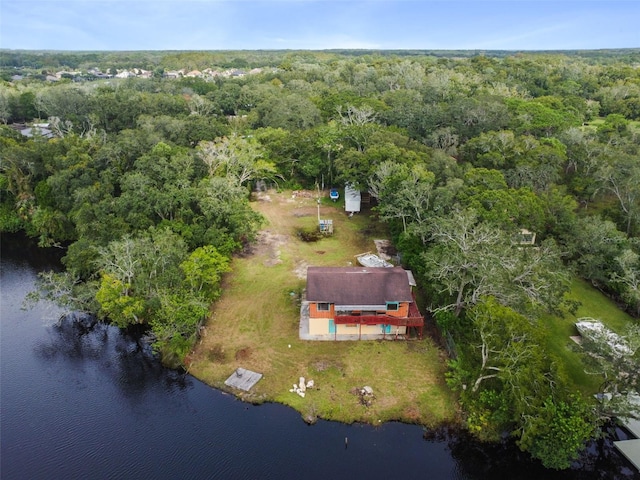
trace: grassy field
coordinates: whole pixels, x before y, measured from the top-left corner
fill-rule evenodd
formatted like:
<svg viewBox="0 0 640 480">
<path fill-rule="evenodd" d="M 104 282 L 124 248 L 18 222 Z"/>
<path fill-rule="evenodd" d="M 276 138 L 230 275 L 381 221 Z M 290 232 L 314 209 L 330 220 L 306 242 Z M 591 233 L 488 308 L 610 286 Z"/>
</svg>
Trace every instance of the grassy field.
<svg viewBox="0 0 640 480">
<path fill-rule="evenodd" d="M 595 394 L 602 382 L 602 377 L 586 374 L 579 353 L 579 348 L 569 337 L 578 333 L 574 325 L 578 318 L 591 317 L 600 320 L 611 329 L 619 333 L 623 333 L 626 327 L 632 320 L 630 316 L 617 308 L 616 304 L 584 280 L 574 279 L 568 297 L 572 300 L 578 301 L 580 305 L 575 315 L 567 312 L 563 317 L 553 316 L 546 316 L 541 319 L 542 324 L 548 329 L 547 344 L 548 351 L 564 364 L 568 374 L 575 387 L 586 394 Z"/>
<path fill-rule="evenodd" d="M 223 296 L 212 311 L 201 341 L 186 362 L 190 372 L 212 386 L 226 390 L 224 381 L 238 366 L 265 374 L 250 393 L 240 393 L 240 397 L 252 402 L 275 401 L 294 407 L 310 422 L 318 417 L 346 422 L 366 422 L 374 424 L 390 420 L 413 422 L 431 426 L 457 419 L 456 399 L 444 382 L 444 355 L 429 338 L 421 341 L 325 342 L 300 341 L 298 337 L 300 295 L 305 286 L 306 266 L 344 266 L 355 264 L 355 254 L 375 250 L 373 239 L 388 236 L 381 226 L 364 213 L 347 218 L 340 205 L 323 198 L 320 210 L 321 217 L 334 220 L 335 234 L 316 242 L 304 242 L 295 234 L 299 228 L 313 229 L 317 224 L 317 205 L 314 197 L 292 197 L 291 192 L 270 192 L 253 203 L 254 208 L 265 216 L 266 222 L 252 251 L 233 260 L 233 272 L 226 277 Z M 542 317 L 539 322 L 548 332 L 546 349 L 564 366 L 574 386 L 586 394 L 596 393 L 602 379 L 585 373 L 578 348 L 568 337 L 578 334 L 573 323 L 580 317 L 598 318 L 615 331 L 622 332 L 631 319 L 610 300 L 586 282 L 575 279 L 568 297 L 581 303 L 575 314 Z M 316 386 L 304 399 L 289 391 L 300 376 L 314 380 Z M 373 387 L 375 399 L 371 405 L 364 406 L 354 391 L 366 385 Z"/>
<path fill-rule="evenodd" d="M 386 233 L 364 213 L 348 218 L 339 205 L 324 198 L 320 211 L 321 217 L 334 220 L 335 235 L 316 242 L 302 242 L 295 233 L 298 228 L 314 228 L 317 224 L 317 205 L 314 197 L 293 197 L 291 192 L 268 192 L 252 204 L 267 220 L 253 251 L 233 260 L 233 271 L 225 280 L 223 295 L 212 311 L 201 341 L 186 362 L 190 373 L 214 387 L 226 389 L 223 382 L 238 366 L 263 373 L 264 377 L 249 393 L 238 395 L 251 402 L 274 401 L 294 407 L 308 421 L 321 418 L 350 422 L 378 423 L 393 420 L 412 422 L 430 426 L 452 421 L 458 416 L 455 398 L 444 382 L 444 356 L 429 338 L 419 341 L 318 342 L 302 341 L 298 338 L 299 314 L 299 296 L 304 287 L 307 265 L 346 266 L 355 263 L 355 254 L 375 250 L 373 239 L 386 237 Z M 303 398 L 289 391 L 300 376 L 314 380 L 316 386 Z M 354 391 L 366 385 L 373 387 L 375 397 L 371 405 L 365 405 Z"/>
</svg>

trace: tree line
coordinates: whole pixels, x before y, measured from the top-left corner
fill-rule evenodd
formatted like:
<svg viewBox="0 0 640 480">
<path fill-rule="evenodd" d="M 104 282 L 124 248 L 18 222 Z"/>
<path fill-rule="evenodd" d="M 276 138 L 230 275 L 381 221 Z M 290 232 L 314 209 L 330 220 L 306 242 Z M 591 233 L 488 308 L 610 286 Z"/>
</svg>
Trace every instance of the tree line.
<svg viewBox="0 0 640 480">
<path fill-rule="evenodd" d="M 220 296 L 220 277 L 229 270 L 230 257 L 252 241 L 262 221 L 248 205 L 252 182 L 265 179 L 283 189 L 352 183 L 376 197 L 375 215 L 388 225 L 406 265 L 416 273 L 439 327 L 459 345 L 447 381 L 459 392 L 468 428 L 487 439 L 511 431 L 522 447 L 549 467 L 566 468 L 594 433 L 603 412 L 595 412 L 591 399 L 576 392 L 561 365 L 546 352 L 538 316 L 572 309 L 565 297 L 572 275 L 578 275 L 617 300 L 635 317 L 640 316 L 640 74 L 637 51 L 573 54 L 436 55 L 363 52 L 355 56 L 341 52 L 189 52 L 146 58 L 147 63 L 175 68 L 244 60 L 248 66 L 274 66 L 260 74 L 241 78 L 115 79 L 78 84 L 66 79 L 51 85 L 30 77 L 0 85 L 0 119 L 1 189 L 0 226 L 4 232 L 23 229 L 43 246 L 64 246 L 64 272 L 43 275 L 41 293 L 76 308 L 94 312 L 120 326 L 148 324 L 166 363 L 178 366 L 193 344 L 210 305 Z M 11 123 L 46 120 L 56 138 L 25 137 L 11 128 Z M 115 62 L 115 53 L 78 58 L 78 62 Z M 626 384 L 615 383 L 616 393 L 638 388 L 636 375 L 628 375 Z M 522 241 L 524 231 L 536 234 L 535 246 Z"/>
</svg>

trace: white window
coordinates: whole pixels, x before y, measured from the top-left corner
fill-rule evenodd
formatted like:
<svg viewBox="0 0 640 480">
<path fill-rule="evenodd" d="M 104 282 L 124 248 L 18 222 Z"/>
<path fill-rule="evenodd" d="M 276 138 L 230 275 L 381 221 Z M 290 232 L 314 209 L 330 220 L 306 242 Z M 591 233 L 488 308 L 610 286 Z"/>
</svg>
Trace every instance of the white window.
<svg viewBox="0 0 640 480">
<path fill-rule="evenodd" d="M 387 311 L 398 311 L 399 309 L 399 302 L 388 302 L 387 301 L 386 306 Z"/>
<path fill-rule="evenodd" d="M 330 304 L 328 303 L 317 303 L 317 310 L 320 311 L 329 311 L 330 309 Z"/>
</svg>

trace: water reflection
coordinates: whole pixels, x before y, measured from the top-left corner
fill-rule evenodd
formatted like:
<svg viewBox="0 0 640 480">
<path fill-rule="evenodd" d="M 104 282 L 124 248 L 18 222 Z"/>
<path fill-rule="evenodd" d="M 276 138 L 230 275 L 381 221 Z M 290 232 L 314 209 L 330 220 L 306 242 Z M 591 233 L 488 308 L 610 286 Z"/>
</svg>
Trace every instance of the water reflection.
<svg viewBox="0 0 640 480">
<path fill-rule="evenodd" d="M 113 385 L 117 386 L 126 397 L 133 397 L 145 395 L 160 385 L 168 392 L 175 390 L 184 390 L 192 386 L 192 378 L 177 370 L 171 370 L 164 368 L 153 353 L 151 346 L 145 339 L 144 331 L 134 328 L 127 332 L 98 321 L 95 316 L 84 313 L 71 313 L 61 317 L 58 322 L 47 329 L 47 336 L 34 345 L 34 355 L 45 363 L 60 361 L 66 362 L 65 368 L 79 368 L 84 369 L 90 364 L 91 368 L 99 370 Z"/>
<path fill-rule="evenodd" d="M 206 386 L 184 373 L 163 368 L 138 330 L 123 332 L 85 315 L 67 315 L 58 324 L 45 326 L 42 321 L 45 310 L 21 311 L 20 301 L 33 285 L 35 270 L 27 262 L 8 260 L 3 249 L 1 320 L 2 331 L 1 446 L 2 479 L 98 478 L 323 478 L 410 478 L 491 480 L 506 478 L 537 479 L 630 479 L 639 477 L 605 439 L 593 443 L 582 461 L 569 472 L 549 472 L 520 452 L 512 442 L 490 445 L 477 443 L 465 433 L 447 427 L 425 431 L 418 426 L 390 423 L 377 428 L 361 425 L 346 425 L 322 421 L 308 427 L 297 412 L 280 405 L 249 406 Z M 349 437 L 349 449 L 345 449 L 344 438 Z M 619 437 L 624 432 L 612 429 Z"/>
</svg>

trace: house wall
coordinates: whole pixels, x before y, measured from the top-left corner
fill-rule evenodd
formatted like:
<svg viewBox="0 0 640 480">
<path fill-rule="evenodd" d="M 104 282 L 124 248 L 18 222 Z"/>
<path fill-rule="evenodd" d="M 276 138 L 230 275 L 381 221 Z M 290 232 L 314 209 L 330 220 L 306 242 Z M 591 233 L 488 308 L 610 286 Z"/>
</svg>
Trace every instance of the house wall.
<svg viewBox="0 0 640 480">
<path fill-rule="evenodd" d="M 382 325 L 362 325 L 359 331 L 359 325 L 353 325 L 353 326 L 341 324 L 336 326 L 336 332 L 338 336 L 343 335 L 383 335 Z M 385 330 L 386 335 L 396 335 L 396 326 L 391 325 L 390 327 Z M 397 333 L 401 335 L 406 333 L 406 326 L 397 326 Z"/>
<path fill-rule="evenodd" d="M 310 317 L 309 322 L 309 335 L 327 335 L 329 332 L 329 318 L 314 318 Z"/>
<path fill-rule="evenodd" d="M 318 310 L 316 303 L 309 303 L 309 314 L 311 318 L 333 318 L 335 315 L 335 305 L 330 303 L 330 309 L 327 311 L 322 311 Z M 399 304 L 399 309 L 396 311 L 386 311 L 382 310 L 378 313 L 385 314 L 390 316 L 399 317 L 407 317 L 409 314 L 409 302 L 403 302 Z"/>
<path fill-rule="evenodd" d="M 335 333 L 337 336 L 346 335 L 382 335 L 382 325 L 362 325 L 360 330 L 360 325 L 348 325 L 340 324 L 335 326 Z M 334 331 L 330 331 L 330 318 L 310 318 L 309 323 L 309 334 L 314 335 L 334 335 Z M 402 335 L 406 334 L 407 328 L 408 327 L 402 326 L 397 327 L 392 325 L 385 331 L 387 335 L 393 335 L 397 334 Z"/>
<path fill-rule="evenodd" d="M 332 304 L 330 304 L 330 309 L 327 311 L 322 311 L 318 310 L 316 303 L 309 303 L 309 314 L 310 318 L 324 318 L 326 319 L 335 317 L 335 306 Z"/>
<path fill-rule="evenodd" d="M 399 308 L 397 311 L 386 311 L 385 313 L 390 316 L 399 317 L 407 317 L 409 314 L 409 303 L 407 302 L 404 302 L 400 303 Z"/>
</svg>

